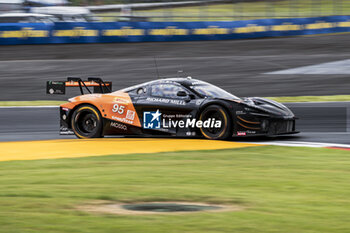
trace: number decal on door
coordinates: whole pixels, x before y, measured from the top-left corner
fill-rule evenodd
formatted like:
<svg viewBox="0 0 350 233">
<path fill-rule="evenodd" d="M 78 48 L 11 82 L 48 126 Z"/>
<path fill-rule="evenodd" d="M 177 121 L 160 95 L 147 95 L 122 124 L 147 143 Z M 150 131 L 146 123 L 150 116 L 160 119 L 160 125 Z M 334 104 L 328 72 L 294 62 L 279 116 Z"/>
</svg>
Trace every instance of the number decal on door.
<svg viewBox="0 0 350 233">
<path fill-rule="evenodd" d="M 113 107 L 112 111 L 115 113 L 117 113 L 121 115 L 124 114 L 125 108 L 125 106 L 124 105 L 114 104 Z"/>
</svg>

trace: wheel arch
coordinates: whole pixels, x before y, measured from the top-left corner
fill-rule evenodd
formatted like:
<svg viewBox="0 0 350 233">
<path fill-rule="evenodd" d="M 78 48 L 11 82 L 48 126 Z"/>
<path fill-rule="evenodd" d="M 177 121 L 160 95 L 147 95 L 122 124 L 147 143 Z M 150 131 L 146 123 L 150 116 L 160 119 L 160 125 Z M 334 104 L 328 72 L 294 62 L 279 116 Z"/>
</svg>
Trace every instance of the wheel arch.
<svg viewBox="0 0 350 233">
<path fill-rule="evenodd" d="M 203 111 L 203 110 L 209 106 L 214 105 L 218 105 L 224 108 L 230 115 L 232 121 L 233 121 L 235 116 L 234 115 L 233 110 L 233 106 L 232 109 L 230 109 L 229 104 L 222 101 L 214 100 L 216 101 L 211 101 L 206 103 L 200 107 L 196 117 L 197 117 L 198 120 L 198 118 Z"/>
</svg>

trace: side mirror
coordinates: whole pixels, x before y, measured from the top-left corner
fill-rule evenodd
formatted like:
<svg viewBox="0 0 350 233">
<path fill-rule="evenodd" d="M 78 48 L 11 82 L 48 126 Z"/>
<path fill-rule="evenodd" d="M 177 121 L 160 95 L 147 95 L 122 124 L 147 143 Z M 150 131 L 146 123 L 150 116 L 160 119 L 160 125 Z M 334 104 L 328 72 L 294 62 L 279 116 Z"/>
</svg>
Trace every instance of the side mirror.
<svg viewBox="0 0 350 233">
<path fill-rule="evenodd" d="M 183 91 L 178 91 L 177 94 L 178 97 L 186 97 L 188 95 L 187 92 Z"/>
</svg>

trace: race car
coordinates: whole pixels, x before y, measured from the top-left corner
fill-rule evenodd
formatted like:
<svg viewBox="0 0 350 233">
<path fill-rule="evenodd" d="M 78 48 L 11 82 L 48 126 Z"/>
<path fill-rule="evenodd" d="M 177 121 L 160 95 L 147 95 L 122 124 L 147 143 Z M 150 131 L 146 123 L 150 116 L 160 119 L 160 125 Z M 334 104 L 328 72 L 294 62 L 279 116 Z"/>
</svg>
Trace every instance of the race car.
<svg viewBox="0 0 350 233">
<path fill-rule="evenodd" d="M 66 94 L 66 87 L 80 87 L 81 95 L 70 99 L 67 103 L 60 105 L 60 134 L 74 134 L 79 138 L 99 138 L 108 135 L 176 136 L 181 137 L 200 137 L 223 140 L 232 137 L 242 137 L 264 135 L 276 135 L 297 133 L 295 126 L 296 117 L 286 106 L 272 100 L 256 97 L 240 98 L 212 84 L 189 77 L 185 78 L 166 78 L 148 82 L 112 92 L 112 82 L 105 82 L 99 78 L 88 78 L 87 82 L 79 78 L 69 78 L 65 81 L 47 81 L 47 94 Z M 83 90 L 88 91 L 86 95 Z"/>
</svg>

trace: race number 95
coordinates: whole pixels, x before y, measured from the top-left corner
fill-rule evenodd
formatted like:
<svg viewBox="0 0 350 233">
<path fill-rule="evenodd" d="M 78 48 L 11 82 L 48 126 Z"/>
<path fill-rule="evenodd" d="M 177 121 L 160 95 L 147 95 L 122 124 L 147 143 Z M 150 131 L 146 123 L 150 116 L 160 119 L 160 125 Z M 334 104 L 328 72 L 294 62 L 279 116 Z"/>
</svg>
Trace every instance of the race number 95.
<svg viewBox="0 0 350 233">
<path fill-rule="evenodd" d="M 121 115 L 123 114 L 125 110 L 125 106 L 123 105 L 118 106 L 120 105 L 118 104 L 114 104 L 113 107 L 112 111 L 115 113 L 117 113 Z"/>
</svg>

